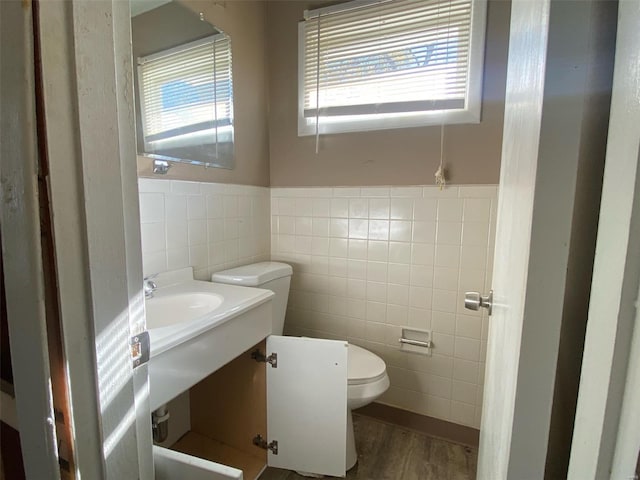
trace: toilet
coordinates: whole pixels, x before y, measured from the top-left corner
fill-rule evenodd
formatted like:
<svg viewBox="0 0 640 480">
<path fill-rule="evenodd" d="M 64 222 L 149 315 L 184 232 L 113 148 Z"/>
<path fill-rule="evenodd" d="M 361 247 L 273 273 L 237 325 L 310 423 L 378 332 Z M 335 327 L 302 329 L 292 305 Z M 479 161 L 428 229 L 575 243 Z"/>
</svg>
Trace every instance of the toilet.
<svg viewBox="0 0 640 480">
<path fill-rule="evenodd" d="M 346 470 L 351 469 L 357 463 L 357 454 L 355 444 L 352 415 L 352 410 L 362 407 L 374 401 L 387 390 L 390 384 L 384 361 L 378 356 L 371 352 L 358 346 L 349 344 L 347 356 L 348 360 L 347 371 L 348 380 L 347 395 L 347 441 Z M 291 276 L 293 272 L 291 265 L 278 262 L 261 262 L 218 272 L 212 275 L 212 281 L 222 283 L 244 286 L 257 287 L 273 291 L 275 295 L 273 299 L 273 334 L 282 336 L 288 298 Z"/>
</svg>

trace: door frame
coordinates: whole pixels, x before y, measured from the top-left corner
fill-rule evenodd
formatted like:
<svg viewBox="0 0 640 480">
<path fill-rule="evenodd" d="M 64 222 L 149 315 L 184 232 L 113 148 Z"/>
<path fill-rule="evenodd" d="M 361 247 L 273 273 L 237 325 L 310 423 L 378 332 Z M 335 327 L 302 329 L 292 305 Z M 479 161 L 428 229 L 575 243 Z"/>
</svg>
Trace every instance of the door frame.
<svg viewBox="0 0 640 480">
<path fill-rule="evenodd" d="M 129 3 L 116 0 L 97 2 L 74 0 L 70 2 L 40 2 L 40 31 L 44 106 L 50 174 L 49 179 L 63 337 L 68 368 L 74 421 L 76 463 L 84 478 L 153 478 L 151 431 L 146 364 L 133 370 L 129 341 L 132 336 L 144 330 L 144 303 L 136 161 Z M 85 428 L 97 421 L 99 429 Z M 100 463 L 93 461 L 98 454 Z"/>
<path fill-rule="evenodd" d="M 45 307 L 45 291 L 40 231 L 38 188 L 38 163 L 34 57 L 33 7 L 29 2 L 1 2 L 0 25 L 2 67 L 0 71 L 3 108 L 0 127 L 1 186 L 0 223 L 2 227 L 2 244 L 7 313 L 14 385 L 15 405 L 3 405 L 3 409 L 15 407 L 26 478 L 60 478 L 49 356 Z M 1 400 L 13 403 L 14 399 L 4 395 Z"/>
<path fill-rule="evenodd" d="M 637 27 L 640 22 L 640 3 L 636 1 L 621 1 L 619 5 L 613 89 L 606 160 L 596 253 L 586 336 L 568 478 L 577 480 L 601 478 L 631 479 L 635 476 L 640 444 L 640 308 L 640 141 L 640 80 L 638 76 L 640 33 Z"/>
<path fill-rule="evenodd" d="M 502 158 L 493 282 L 494 298 L 493 315 L 490 322 L 477 478 L 487 480 L 514 478 L 544 478 L 548 459 L 553 407 L 563 322 L 572 305 L 567 299 L 577 297 L 588 298 L 589 283 L 570 270 L 573 239 L 592 221 L 596 213 L 584 191 L 599 192 L 601 178 L 596 173 L 603 163 L 608 109 L 607 91 L 610 87 L 612 62 L 607 50 L 612 48 L 615 28 L 614 3 L 591 0 L 572 2 L 561 0 L 512 0 Z M 591 227 L 586 235 L 594 235 Z"/>
<path fill-rule="evenodd" d="M 2 35 L 15 33 L 15 54 L 8 58 L 18 63 L 19 78 L 11 78 L 16 94 L 15 115 L 3 110 L 3 198 L 16 200 L 2 203 L 3 240 L 9 317 L 20 433 L 28 478 L 59 478 L 44 313 L 37 182 L 36 121 L 44 126 L 45 138 L 40 138 L 50 165 L 45 184 L 50 201 L 59 312 L 69 391 L 75 473 L 94 479 L 154 478 L 146 364 L 133 370 L 129 341 L 133 335 L 145 329 L 136 162 L 129 3 L 116 0 L 97 2 L 74 0 L 70 2 L 2 2 Z M 39 44 L 43 113 L 35 119 L 34 40 Z M 15 135 L 16 142 L 4 142 L 4 133 Z M 14 70 L 2 68 L 4 93 L 5 75 Z M 33 13 L 37 6 L 38 14 L 35 23 Z"/>
</svg>

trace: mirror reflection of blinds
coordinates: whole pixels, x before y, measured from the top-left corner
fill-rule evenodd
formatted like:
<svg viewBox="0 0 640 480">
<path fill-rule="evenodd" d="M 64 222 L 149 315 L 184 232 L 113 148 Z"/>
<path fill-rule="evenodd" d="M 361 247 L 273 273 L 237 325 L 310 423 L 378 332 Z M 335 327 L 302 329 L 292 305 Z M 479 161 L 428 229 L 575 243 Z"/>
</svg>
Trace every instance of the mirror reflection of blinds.
<svg viewBox="0 0 640 480">
<path fill-rule="evenodd" d="M 306 12 L 304 24 L 303 80 L 304 117 L 402 113 L 465 108 L 468 79 L 472 0 L 383 0 L 371 2 L 357 1 L 339 5 L 337 11 L 326 9 Z"/>
<path fill-rule="evenodd" d="M 231 125 L 233 116 L 232 99 L 232 69 L 230 41 L 227 36 L 219 34 L 139 59 L 138 64 L 141 95 L 141 104 L 145 135 L 145 145 L 155 141 L 215 128 L 216 136 L 218 127 Z M 209 143 L 214 143 L 216 138 L 212 138 Z"/>
</svg>

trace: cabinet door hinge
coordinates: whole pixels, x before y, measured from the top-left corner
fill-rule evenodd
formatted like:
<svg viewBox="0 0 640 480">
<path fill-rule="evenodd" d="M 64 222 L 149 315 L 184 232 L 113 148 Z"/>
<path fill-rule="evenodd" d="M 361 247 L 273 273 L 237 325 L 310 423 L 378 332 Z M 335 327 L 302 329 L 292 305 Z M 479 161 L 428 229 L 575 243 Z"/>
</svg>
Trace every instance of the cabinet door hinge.
<svg viewBox="0 0 640 480">
<path fill-rule="evenodd" d="M 273 368 L 277 368 L 278 364 L 278 359 L 277 353 L 273 353 L 270 355 L 268 357 L 257 349 L 251 353 L 251 358 L 258 362 L 262 362 L 269 363 Z"/>
<path fill-rule="evenodd" d="M 253 439 L 253 444 L 261 448 L 266 450 L 270 450 L 274 455 L 278 455 L 278 441 L 274 440 L 269 443 L 264 439 L 261 434 L 257 434 Z"/>
<path fill-rule="evenodd" d="M 150 339 L 148 331 L 144 331 L 130 338 L 130 343 L 132 363 L 133 369 L 148 362 L 150 355 Z"/>
</svg>

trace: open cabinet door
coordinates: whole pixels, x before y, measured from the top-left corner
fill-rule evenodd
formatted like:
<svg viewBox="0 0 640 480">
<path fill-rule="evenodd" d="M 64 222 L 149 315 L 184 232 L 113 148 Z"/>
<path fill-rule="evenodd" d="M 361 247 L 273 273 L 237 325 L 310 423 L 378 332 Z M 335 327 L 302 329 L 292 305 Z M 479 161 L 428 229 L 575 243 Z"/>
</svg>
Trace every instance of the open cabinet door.
<svg viewBox="0 0 640 480">
<path fill-rule="evenodd" d="M 346 457 L 347 401 L 347 360 L 348 342 L 342 341 L 270 335 L 267 339 L 267 356 L 275 355 L 272 362 L 267 367 L 267 418 L 268 440 L 275 448 L 268 450 L 268 466 L 334 476 L 345 476 Z"/>
</svg>

